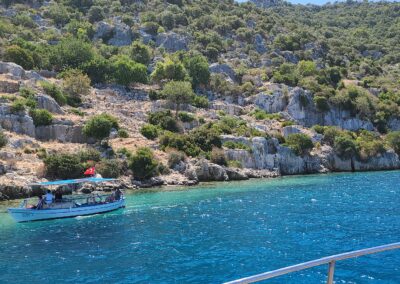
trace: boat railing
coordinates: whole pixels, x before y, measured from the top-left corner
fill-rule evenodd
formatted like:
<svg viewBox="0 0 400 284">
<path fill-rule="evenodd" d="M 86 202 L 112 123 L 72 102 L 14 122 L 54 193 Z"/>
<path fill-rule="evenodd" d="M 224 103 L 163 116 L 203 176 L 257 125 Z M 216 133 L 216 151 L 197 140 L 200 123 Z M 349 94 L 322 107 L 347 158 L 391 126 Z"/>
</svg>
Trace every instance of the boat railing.
<svg viewBox="0 0 400 284">
<path fill-rule="evenodd" d="M 327 284 L 333 284 L 335 265 L 337 261 L 345 260 L 346 259 L 355 258 L 366 255 L 378 253 L 391 250 L 400 249 L 400 242 L 395 242 L 397 243 L 393 243 L 380 246 L 363 249 L 339 254 L 326 257 L 302 263 L 259 274 L 232 281 L 227 282 L 224 284 L 236 284 L 253 283 L 273 278 L 294 272 L 318 266 L 328 264 Z"/>
</svg>

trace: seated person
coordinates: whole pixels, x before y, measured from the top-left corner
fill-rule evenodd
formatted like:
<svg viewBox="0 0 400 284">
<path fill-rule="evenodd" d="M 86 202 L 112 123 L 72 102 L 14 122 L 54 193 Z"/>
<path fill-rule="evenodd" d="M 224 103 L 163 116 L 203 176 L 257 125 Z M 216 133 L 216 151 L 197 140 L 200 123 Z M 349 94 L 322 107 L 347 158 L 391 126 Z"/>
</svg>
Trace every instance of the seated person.
<svg viewBox="0 0 400 284">
<path fill-rule="evenodd" d="M 121 199 L 122 193 L 120 189 L 117 189 L 115 192 L 114 197 L 115 195 L 115 200 L 120 200 Z"/>
<path fill-rule="evenodd" d="M 55 193 L 55 201 L 56 203 L 61 202 L 62 202 L 62 189 L 60 188 L 58 188 Z"/>
<path fill-rule="evenodd" d="M 48 205 L 52 204 L 53 202 L 54 197 L 50 190 L 47 190 L 47 192 L 45 196 L 45 203 Z"/>
</svg>

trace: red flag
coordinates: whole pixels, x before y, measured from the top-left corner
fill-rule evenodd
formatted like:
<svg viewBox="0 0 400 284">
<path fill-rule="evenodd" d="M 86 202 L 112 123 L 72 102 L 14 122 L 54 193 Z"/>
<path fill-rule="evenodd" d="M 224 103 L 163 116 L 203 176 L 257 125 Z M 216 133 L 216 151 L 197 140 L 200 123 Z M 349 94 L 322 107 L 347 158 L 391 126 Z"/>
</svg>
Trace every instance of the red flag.
<svg viewBox="0 0 400 284">
<path fill-rule="evenodd" d="M 95 167 L 91 167 L 87 169 L 84 173 L 85 176 L 91 176 L 95 175 Z"/>
</svg>

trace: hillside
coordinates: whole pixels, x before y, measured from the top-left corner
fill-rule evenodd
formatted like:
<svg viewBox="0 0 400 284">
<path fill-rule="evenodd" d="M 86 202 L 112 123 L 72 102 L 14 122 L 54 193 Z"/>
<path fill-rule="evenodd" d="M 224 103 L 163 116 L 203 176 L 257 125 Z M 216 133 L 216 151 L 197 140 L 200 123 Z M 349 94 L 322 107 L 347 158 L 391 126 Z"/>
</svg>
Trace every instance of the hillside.
<svg viewBox="0 0 400 284">
<path fill-rule="evenodd" d="M 164 184 L 189 185 L 202 181 L 216 180 L 220 181 L 318 172 L 398 169 L 400 148 L 400 65 L 400 3 L 347 2 L 320 6 L 291 5 L 282 1 L 255 1 L 239 4 L 232 1 L 192 1 L 178 0 L 158 1 L 104 0 L 20 1 L 6 0 L 0 7 L 0 127 L 0 200 L 31 194 L 24 186 L 37 180 L 80 177 L 84 168 L 94 165 L 103 176 L 120 178 L 122 187 L 145 187 Z"/>
</svg>

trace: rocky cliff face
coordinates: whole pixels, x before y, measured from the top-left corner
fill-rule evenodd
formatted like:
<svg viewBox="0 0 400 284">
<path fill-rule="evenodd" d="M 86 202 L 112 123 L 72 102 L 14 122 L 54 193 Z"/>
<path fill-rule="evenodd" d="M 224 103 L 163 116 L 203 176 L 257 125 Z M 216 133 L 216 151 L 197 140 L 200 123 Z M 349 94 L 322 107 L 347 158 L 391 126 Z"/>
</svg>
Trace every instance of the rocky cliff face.
<svg viewBox="0 0 400 284">
<path fill-rule="evenodd" d="M 236 137 L 227 135 L 222 137 L 224 142 L 229 141 L 238 143 L 242 143 L 250 147 L 251 151 L 239 149 L 225 149 L 226 160 L 239 161 L 242 167 L 260 170 L 264 170 L 275 171 L 282 175 L 304 174 L 343 171 L 354 171 L 385 170 L 398 169 L 400 166 L 399 156 L 391 150 L 387 151 L 381 155 L 369 159 L 365 161 L 358 160 L 354 157 L 353 160 L 343 160 L 335 154 L 331 147 L 324 145 L 319 149 L 312 151 L 310 155 L 300 156 L 295 155 L 292 150 L 284 146 L 280 146 L 275 138 L 269 139 L 261 137 L 250 138 L 242 137 Z"/>
<path fill-rule="evenodd" d="M 278 86 L 274 86 L 272 93 L 260 93 L 247 99 L 248 103 L 253 103 L 261 109 L 265 110 L 268 113 L 282 112 L 297 123 L 307 127 L 311 127 L 315 125 L 337 126 L 343 129 L 354 131 L 362 129 L 371 131 L 374 130 L 374 126 L 370 121 L 361 119 L 357 116 L 351 116 L 350 112 L 334 106 L 330 104 L 330 110 L 326 112 L 318 111 L 313 101 L 313 97 L 311 93 L 299 87 L 283 90 Z M 395 121 L 391 125 L 396 126 Z"/>
</svg>

